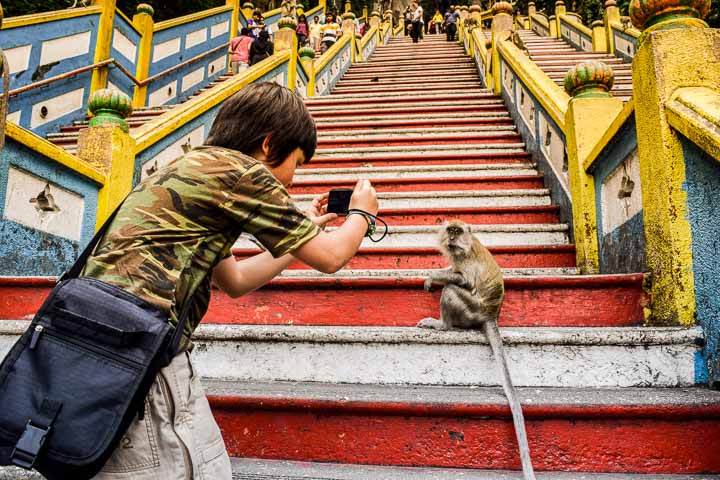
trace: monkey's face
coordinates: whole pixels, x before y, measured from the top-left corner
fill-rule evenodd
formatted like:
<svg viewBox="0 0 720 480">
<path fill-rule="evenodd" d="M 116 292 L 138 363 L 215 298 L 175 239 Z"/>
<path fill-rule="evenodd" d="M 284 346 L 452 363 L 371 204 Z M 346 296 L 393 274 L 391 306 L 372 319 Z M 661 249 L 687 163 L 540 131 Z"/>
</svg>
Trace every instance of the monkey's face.
<svg viewBox="0 0 720 480">
<path fill-rule="evenodd" d="M 468 226 L 462 222 L 452 221 L 445 225 L 441 233 L 441 247 L 452 257 L 456 257 L 465 256 L 469 254 L 472 248 L 472 242 L 471 233 Z"/>
</svg>

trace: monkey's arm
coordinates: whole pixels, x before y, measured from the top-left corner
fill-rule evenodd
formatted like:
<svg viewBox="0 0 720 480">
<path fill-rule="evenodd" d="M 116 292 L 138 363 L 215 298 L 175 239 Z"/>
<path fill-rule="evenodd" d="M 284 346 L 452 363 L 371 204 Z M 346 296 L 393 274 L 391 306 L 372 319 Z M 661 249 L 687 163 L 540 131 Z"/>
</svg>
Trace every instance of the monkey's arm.
<svg viewBox="0 0 720 480">
<path fill-rule="evenodd" d="M 429 292 L 432 291 L 434 285 L 440 285 L 444 286 L 448 284 L 453 284 L 466 289 L 471 289 L 472 287 L 463 274 L 456 272 L 451 269 L 434 271 L 425 281 L 424 286 L 425 290 Z"/>
</svg>

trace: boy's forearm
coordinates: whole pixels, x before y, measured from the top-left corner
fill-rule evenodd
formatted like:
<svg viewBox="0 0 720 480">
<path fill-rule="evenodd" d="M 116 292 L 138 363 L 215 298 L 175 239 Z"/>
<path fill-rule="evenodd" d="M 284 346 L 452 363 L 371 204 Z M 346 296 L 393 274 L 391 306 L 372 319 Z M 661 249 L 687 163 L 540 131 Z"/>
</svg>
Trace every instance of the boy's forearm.
<svg viewBox="0 0 720 480">
<path fill-rule="evenodd" d="M 238 262 L 233 258 L 224 260 L 217 265 L 213 272 L 213 281 L 216 286 L 232 297 L 238 297 L 251 292 L 261 287 L 270 281 L 287 268 L 294 259 L 290 253 L 279 258 L 275 258 L 268 252 L 264 252 Z"/>
</svg>

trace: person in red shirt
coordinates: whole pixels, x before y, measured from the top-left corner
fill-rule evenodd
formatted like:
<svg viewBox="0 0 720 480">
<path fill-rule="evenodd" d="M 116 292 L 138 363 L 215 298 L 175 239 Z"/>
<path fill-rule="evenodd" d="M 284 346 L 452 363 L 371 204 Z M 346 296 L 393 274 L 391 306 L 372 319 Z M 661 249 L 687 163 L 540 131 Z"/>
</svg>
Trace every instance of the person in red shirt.
<svg viewBox="0 0 720 480">
<path fill-rule="evenodd" d="M 242 72 L 249 67 L 250 57 L 250 47 L 254 40 L 251 36 L 248 28 L 242 28 L 240 35 L 231 40 L 229 52 L 232 56 L 231 61 L 232 73 L 235 74 Z"/>
</svg>

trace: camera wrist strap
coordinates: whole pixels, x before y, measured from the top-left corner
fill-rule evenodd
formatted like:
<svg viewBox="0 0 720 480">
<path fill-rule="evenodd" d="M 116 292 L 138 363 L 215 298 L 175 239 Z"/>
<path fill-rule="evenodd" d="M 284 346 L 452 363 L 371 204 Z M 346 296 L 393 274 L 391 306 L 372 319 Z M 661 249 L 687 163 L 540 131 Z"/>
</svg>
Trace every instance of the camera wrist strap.
<svg viewBox="0 0 720 480">
<path fill-rule="evenodd" d="M 380 242 L 387 234 L 388 230 L 388 226 L 386 222 L 377 216 L 363 210 L 359 209 L 349 209 L 347 215 L 357 214 L 364 217 L 368 224 L 368 229 L 365 236 L 375 243 Z M 383 234 L 377 239 L 373 238 L 373 236 L 377 230 L 377 221 L 383 224 L 385 228 Z"/>
</svg>

